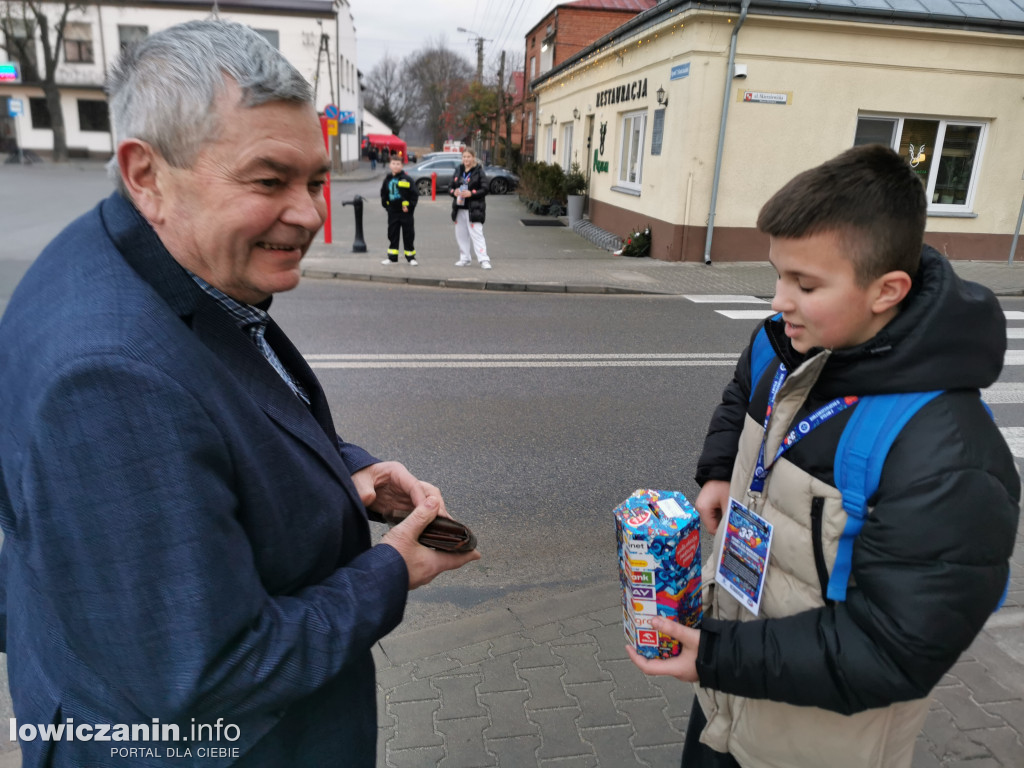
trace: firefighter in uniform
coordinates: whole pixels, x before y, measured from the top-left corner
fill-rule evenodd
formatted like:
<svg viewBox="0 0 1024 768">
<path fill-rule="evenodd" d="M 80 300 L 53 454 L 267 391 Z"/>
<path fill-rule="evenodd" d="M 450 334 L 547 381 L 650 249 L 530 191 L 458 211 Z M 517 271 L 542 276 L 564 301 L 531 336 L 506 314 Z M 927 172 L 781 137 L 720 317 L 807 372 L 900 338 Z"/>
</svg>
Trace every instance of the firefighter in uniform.
<svg viewBox="0 0 1024 768">
<path fill-rule="evenodd" d="M 414 212 L 418 199 L 418 193 L 411 177 L 404 172 L 401 155 L 395 154 L 389 160 L 389 172 L 384 179 L 381 189 L 381 203 L 388 213 L 388 233 L 389 247 L 383 264 L 397 264 L 399 254 L 399 235 L 401 232 L 405 258 L 412 267 L 417 265 L 415 246 Z"/>
</svg>

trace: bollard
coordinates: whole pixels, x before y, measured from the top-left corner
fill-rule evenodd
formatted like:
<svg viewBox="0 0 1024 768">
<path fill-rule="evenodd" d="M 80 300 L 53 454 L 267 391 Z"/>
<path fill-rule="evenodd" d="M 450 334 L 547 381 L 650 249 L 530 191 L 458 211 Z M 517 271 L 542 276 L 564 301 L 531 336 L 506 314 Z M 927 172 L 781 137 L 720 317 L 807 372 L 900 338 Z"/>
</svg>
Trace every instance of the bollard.
<svg viewBox="0 0 1024 768">
<path fill-rule="evenodd" d="M 363 233 L 363 198 L 359 195 L 357 195 L 350 201 L 343 202 L 343 206 L 352 205 L 354 209 L 355 219 L 355 237 L 352 248 L 352 251 L 356 253 L 363 253 L 367 251 L 367 247 L 364 240 Z"/>
</svg>

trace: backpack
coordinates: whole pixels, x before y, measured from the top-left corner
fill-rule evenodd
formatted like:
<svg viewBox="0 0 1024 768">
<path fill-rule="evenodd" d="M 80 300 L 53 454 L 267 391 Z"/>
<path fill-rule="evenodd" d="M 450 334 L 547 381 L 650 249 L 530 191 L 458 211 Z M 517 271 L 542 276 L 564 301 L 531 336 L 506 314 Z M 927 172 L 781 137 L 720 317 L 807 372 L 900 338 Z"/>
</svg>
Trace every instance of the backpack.
<svg viewBox="0 0 1024 768">
<path fill-rule="evenodd" d="M 842 497 L 843 507 L 847 514 L 847 522 L 839 540 L 836 558 L 828 583 L 826 598 L 832 601 L 845 601 L 852 564 L 853 545 L 868 516 L 867 502 L 877 490 L 884 464 L 892 444 L 904 426 L 922 407 L 943 393 L 935 391 L 861 396 L 841 436 L 834 458 L 834 482 Z M 750 400 L 757 385 L 776 356 L 763 325 L 754 338 L 750 351 L 751 383 Z M 996 609 L 1002 606 L 1008 593 L 1009 579 Z M 988 405 L 983 403 L 989 415 L 993 415 Z"/>
</svg>

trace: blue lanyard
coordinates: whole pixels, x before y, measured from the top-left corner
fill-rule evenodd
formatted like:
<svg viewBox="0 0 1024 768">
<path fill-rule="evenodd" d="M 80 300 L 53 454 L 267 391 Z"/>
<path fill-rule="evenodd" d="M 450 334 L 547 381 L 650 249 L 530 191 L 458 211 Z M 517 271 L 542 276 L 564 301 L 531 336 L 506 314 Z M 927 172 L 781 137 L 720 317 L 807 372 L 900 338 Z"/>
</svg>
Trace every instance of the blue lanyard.
<svg viewBox="0 0 1024 768">
<path fill-rule="evenodd" d="M 834 399 L 815 411 L 798 423 L 783 439 L 773 460 L 772 465 L 788 450 L 814 429 L 841 412 L 856 404 L 860 398 L 854 396 Z M 751 492 L 760 494 L 763 490 L 769 469 L 765 465 L 765 446 L 769 424 L 777 395 L 788 373 L 785 364 L 780 364 L 771 386 L 764 424 L 764 433 L 750 488 Z"/>
</svg>

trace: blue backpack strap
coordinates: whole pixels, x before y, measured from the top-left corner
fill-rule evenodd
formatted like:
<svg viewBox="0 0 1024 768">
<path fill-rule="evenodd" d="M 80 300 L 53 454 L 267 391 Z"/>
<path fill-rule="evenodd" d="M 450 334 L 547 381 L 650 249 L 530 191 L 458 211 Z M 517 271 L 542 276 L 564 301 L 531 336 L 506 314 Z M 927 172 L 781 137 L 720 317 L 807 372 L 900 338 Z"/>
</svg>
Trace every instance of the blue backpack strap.
<svg viewBox="0 0 1024 768">
<path fill-rule="evenodd" d="M 750 358 L 751 382 L 748 400 L 752 400 L 753 394 L 758 384 L 776 355 L 767 336 L 766 330 L 762 324 L 751 345 Z M 770 320 L 776 320 L 781 318 L 781 313 L 777 313 Z"/>
<path fill-rule="evenodd" d="M 843 432 L 834 458 L 834 476 L 836 487 L 841 491 L 847 522 L 839 540 L 837 554 L 827 589 L 827 599 L 844 602 L 851 571 L 853 543 L 860 532 L 867 517 L 867 501 L 877 490 L 883 466 L 892 443 L 905 425 L 919 409 L 939 395 L 941 391 L 865 396 L 860 399 Z"/>
</svg>

